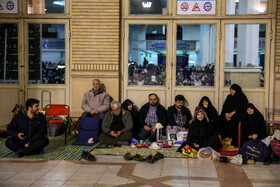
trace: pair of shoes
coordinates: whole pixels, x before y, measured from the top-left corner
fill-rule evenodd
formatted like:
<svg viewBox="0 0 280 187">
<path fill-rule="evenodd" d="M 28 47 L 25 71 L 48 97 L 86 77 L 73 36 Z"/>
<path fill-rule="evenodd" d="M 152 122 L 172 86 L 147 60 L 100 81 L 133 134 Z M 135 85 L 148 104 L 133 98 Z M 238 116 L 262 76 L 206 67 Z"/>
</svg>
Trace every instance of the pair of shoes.
<svg viewBox="0 0 280 187">
<path fill-rule="evenodd" d="M 241 154 L 239 154 L 231 158 L 230 163 L 233 164 L 238 165 L 242 165 L 243 163 L 243 159 Z"/>
<path fill-rule="evenodd" d="M 155 163 L 155 159 L 153 155 L 150 155 L 146 157 L 145 160 L 149 163 L 154 164 Z"/>
<path fill-rule="evenodd" d="M 132 160 L 132 156 L 131 153 L 127 152 L 129 153 L 127 153 L 122 157 L 126 160 Z"/>
<path fill-rule="evenodd" d="M 228 158 L 225 156 L 220 156 L 218 159 L 219 162 L 228 163 Z"/>
<path fill-rule="evenodd" d="M 144 159 L 149 163 L 154 164 L 155 162 L 156 161 L 164 158 L 164 155 L 162 153 L 158 152 L 154 155 L 155 156 L 151 155 L 148 156 Z"/>
<path fill-rule="evenodd" d="M 82 154 L 82 156 L 81 157 L 86 160 L 89 161 L 96 161 L 96 160 L 95 156 L 91 154 L 91 153 L 87 151 L 83 151 Z"/>
<path fill-rule="evenodd" d="M 142 161 L 142 162 L 145 161 L 145 158 L 139 154 L 137 154 L 131 158 L 133 159 L 131 160 Z"/>
</svg>

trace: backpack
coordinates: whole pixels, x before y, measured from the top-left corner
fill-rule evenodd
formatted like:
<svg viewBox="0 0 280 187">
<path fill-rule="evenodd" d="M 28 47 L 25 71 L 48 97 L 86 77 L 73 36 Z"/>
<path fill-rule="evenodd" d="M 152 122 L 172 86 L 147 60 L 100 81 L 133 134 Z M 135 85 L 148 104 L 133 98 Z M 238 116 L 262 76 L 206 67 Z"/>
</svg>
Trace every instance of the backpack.
<svg viewBox="0 0 280 187">
<path fill-rule="evenodd" d="M 269 154 L 269 150 L 265 143 L 258 139 L 252 139 L 254 140 L 250 140 L 244 143 L 241 149 L 240 154 L 242 154 L 243 157 L 253 158 L 254 160 L 263 162 L 268 156 Z"/>
<path fill-rule="evenodd" d="M 80 128 L 78 133 L 78 137 L 77 141 L 72 144 L 74 145 L 92 145 L 97 142 L 100 119 L 96 117 L 82 117 L 80 123 Z"/>
<path fill-rule="evenodd" d="M 271 140 L 270 145 L 271 149 L 272 149 L 276 156 L 280 157 L 280 142 L 277 140 Z"/>
</svg>

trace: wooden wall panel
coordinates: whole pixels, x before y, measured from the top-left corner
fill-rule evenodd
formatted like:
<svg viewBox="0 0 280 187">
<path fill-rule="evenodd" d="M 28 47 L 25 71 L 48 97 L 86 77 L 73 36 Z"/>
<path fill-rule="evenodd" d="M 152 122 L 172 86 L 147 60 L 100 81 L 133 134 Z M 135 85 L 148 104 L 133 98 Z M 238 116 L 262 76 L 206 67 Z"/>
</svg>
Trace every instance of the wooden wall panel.
<svg viewBox="0 0 280 187">
<path fill-rule="evenodd" d="M 119 71 L 120 47 L 120 0 L 72 0 L 72 17 L 71 26 L 72 36 L 71 34 L 72 42 L 72 71 Z"/>
<path fill-rule="evenodd" d="M 274 90 L 274 108 L 280 109 L 280 88 L 279 90 L 280 84 L 280 0 L 278 0 L 277 3 L 277 11 L 276 24 L 275 49 L 275 69 L 274 67 L 275 75 Z"/>
</svg>

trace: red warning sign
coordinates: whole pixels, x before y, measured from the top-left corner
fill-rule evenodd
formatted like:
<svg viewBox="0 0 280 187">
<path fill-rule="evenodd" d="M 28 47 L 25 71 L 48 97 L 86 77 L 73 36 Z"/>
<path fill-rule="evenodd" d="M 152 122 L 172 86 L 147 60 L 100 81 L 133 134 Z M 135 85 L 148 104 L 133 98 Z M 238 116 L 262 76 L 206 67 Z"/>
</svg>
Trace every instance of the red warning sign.
<svg viewBox="0 0 280 187">
<path fill-rule="evenodd" d="M 181 5 L 181 10 L 183 11 L 187 11 L 189 8 L 189 6 L 187 2 L 183 2 Z"/>
<path fill-rule="evenodd" d="M 193 11 L 200 11 L 200 9 L 197 3 L 198 2 L 196 2 L 192 10 Z"/>
<path fill-rule="evenodd" d="M 0 10 L 3 10 L 3 8 L 0 2 Z"/>
</svg>

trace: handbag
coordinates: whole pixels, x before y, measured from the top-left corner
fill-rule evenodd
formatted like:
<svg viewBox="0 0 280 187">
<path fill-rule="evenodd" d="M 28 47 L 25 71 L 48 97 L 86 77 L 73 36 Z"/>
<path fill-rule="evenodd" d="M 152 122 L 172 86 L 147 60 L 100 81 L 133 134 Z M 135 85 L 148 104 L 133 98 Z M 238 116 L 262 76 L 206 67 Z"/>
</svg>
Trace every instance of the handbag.
<svg viewBox="0 0 280 187">
<path fill-rule="evenodd" d="M 241 149 L 240 154 L 241 154 L 245 157 L 253 158 L 254 160 L 263 162 L 267 157 L 269 154 L 269 150 L 265 143 L 258 139 L 252 139 L 254 140 L 250 140 L 244 143 Z"/>
</svg>

